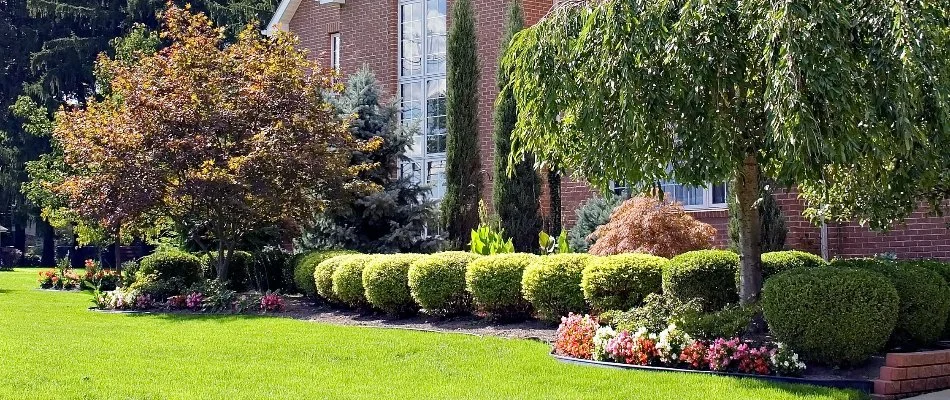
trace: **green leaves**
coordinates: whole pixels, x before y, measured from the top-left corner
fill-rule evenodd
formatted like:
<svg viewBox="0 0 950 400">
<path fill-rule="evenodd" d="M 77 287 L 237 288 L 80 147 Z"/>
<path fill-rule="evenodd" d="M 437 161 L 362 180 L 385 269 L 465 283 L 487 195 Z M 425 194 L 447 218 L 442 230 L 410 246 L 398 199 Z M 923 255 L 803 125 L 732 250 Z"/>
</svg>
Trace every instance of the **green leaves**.
<svg viewBox="0 0 950 400">
<path fill-rule="evenodd" d="M 480 255 L 490 255 L 510 253 L 515 253 L 513 242 L 509 237 L 506 241 L 503 229 L 496 230 L 488 225 L 483 224 L 471 232 L 471 240 L 469 244 L 471 252 Z"/>
</svg>

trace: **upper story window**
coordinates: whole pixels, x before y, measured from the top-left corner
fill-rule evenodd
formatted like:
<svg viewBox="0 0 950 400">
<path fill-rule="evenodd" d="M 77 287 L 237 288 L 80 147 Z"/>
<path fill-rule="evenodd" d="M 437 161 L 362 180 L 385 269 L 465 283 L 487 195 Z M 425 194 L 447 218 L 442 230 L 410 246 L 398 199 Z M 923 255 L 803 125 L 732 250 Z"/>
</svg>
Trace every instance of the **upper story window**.
<svg viewBox="0 0 950 400">
<path fill-rule="evenodd" d="M 414 132 L 412 143 L 406 154 L 410 159 L 401 166 L 401 173 L 421 183 L 431 185 L 434 199 L 441 199 L 444 194 L 446 138 L 446 15 L 446 0 L 399 0 L 399 89 L 401 100 L 401 122 Z"/>
<path fill-rule="evenodd" d="M 341 37 L 340 33 L 335 33 L 330 35 L 330 65 L 333 69 L 337 71 L 341 71 L 341 56 L 342 46 Z"/>
<path fill-rule="evenodd" d="M 685 210 L 697 211 L 706 210 L 717 210 L 727 208 L 727 185 L 723 183 L 708 185 L 704 187 L 689 186 L 678 184 L 672 181 L 665 181 L 660 183 L 660 188 L 664 194 L 664 199 L 677 202 L 681 204 Z M 629 187 L 613 182 L 610 189 L 617 195 L 629 195 Z"/>
</svg>

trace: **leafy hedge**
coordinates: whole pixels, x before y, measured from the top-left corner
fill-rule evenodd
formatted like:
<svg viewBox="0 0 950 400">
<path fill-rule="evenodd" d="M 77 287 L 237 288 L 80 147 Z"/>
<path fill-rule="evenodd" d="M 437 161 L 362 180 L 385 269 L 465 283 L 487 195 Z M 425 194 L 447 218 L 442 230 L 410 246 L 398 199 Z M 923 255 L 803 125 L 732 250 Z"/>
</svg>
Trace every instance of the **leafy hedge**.
<svg viewBox="0 0 950 400">
<path fill-rule="evenodd" d="M 737 302 L 739 298 L 735 279 L 739 264 L 739 256 L 732 252 L 721 250 L 699 250 L 681 254 L 671 259 L 669 266 L 663 271 L 662 284 L 664 293 L 672 295 L 685 301 L 693 299 L 699 301 L 705 311 L 717 311 L 723 309 L 726 305 Z"/>
<path fill-rule="evenodd" d="M 627 310 L 640 304 L 646 296 L 652 293 L 659 293 L 662 289 L 662 272 L 669 265 L 669 260 L 661 257 L 642 254 L 621 254 L 612 256 L 591 259 L 582 273 L 581 285 L 585 298 L 595 310 L 607 311 L 612 310 Z"/>
<path fill-rule="evenodd" d="M 891 344 L 897 346 L 921 347 L 932 344 L 940 338 L 946 326 L 948 313 L 950 313 L 950 291 L 945 280 L 938 273 L 911 263 L 900 263 L 875 259 L 833 260 L 832 266 L 840 268 L 844 265 L 880 273 L 888 279 L 897 291 L 900 301 L 898 319 L 891 337 Z"/>
<path fill-rule="evenodd" d="M 762 264 L 763 282 L 770 277 L 789 270 L 797 268 L 812 268 L 827 267 L 828 263 L 821 257 L 810 253 L 794 250 L 789 251 L 780 251 L 764 253 L 761 257 Z"/>
<path fill-rule="evenodd" d="M 468 252 L 446 252 L 422 257 L 412 263 L 408 272 L 408 282 L 412 298 L 424 309 L 430 312 L 444 315 L 464 312 L 469 309 L 471 297 L 466 290 L 465 276 L 468 265 L 479 256 Z"/>
<path fill-rule="evenodd" d="M 202 279 L 202 261 L 196 256 L 183 251 L 172 250 L 168 251 L 157 252 L 143 258 L 140 263 L 139 273 L 145 276 L 150 276 L 154 277 L 156 281 L 167 281 L 176 278 L 186 287 L 199 283 Z"/>
<path fill-rule="evenodd" d="M 333 291 L 333 275 L 340 264 L 349 258 L 355 256 L 354 254 L 344 254 L 328 258 L 316 266 L 314 273 L 314 278 L 316 293 L 325 300 L 333 302 L 341 301 L 335 295 Z"/>
<path fill-rule="evenodd" d="M 764 286 L 761 302 L 765 318 L 774 337 L 802 354 L 805 359 L 831 365 L 853 365 L 864 361 L 884 348 L 898 320 L 899 300 L 897 292 L 891 283 L 880 274 L 866 270 L 846 268 L 825 268 L 821 269 L 798 269 L 787 271 L 769 279 Z"/>
<path fill-rule="evenodd" d="M 366 265 L 362 272 L 362 282 L 365 292 L 366 300 L 374 307 L 391 315 L 403 315 L 417 311 L 418 307 L 410 294 L 408 274 L 411 265 L 424 256 L 415 254 L 395 254 L 393 255 L 375 255 Z"/>
<path fill-rule="evenodd" d="M 933 260 L 908 260 L 901 262 L 931 270 L 941 275 L 950 286 L 950 263 Z M 950 315 L 948 315 L 947 321 L 941 338 L 950 339 Z"/>
<path fill-rule="evenodd" d="M 364 293 L 363 278 L 363 271 L 366 266 L 378 256 L 353 254 L 341 261 L 332 274 L 332 292 L 336 299 L 352 307 L 361 307 L 366 305 L 367 301 Z"/>
<path fill-rule="evenodd" d="M 530 304 L 525 300 L 522 294 L 522 280 L 525 268 L 539 257 L 531 254 L 516 253 L 481 257 L 469 263 L 466 273 L 466 288 L 472 295 L 477 308 L 489 314 L 490 317 L 498 319 L 511 319 L 525 315 L 530 308 Z"/>
<path fill-rule="evenodd" d="M 294 282 L 298 291 L 303 294 L 310 296 L 317 295 L 314 277 L 314 273 L 317 265 L 328 259 L 339 255 L 350 254 L 356 254 L 355 252 L 342 250 L 336 250 L 334 251 L 315 251 L 306 253 L 296 258 L 296 263 L 294 266 Z"/>
<path fill-rule="evenodd" d="M 524 296 L 532 305 L 541 319 L 551 321 L 555 321 L 571 312 L 582 312 L 586 309 L 584 296 L 580 286 L 583 271 L 593 257 L 585 254 L 558 254 L 536 258 L 525 270 L 522 280 L 522 287 Z"/>
</svg>

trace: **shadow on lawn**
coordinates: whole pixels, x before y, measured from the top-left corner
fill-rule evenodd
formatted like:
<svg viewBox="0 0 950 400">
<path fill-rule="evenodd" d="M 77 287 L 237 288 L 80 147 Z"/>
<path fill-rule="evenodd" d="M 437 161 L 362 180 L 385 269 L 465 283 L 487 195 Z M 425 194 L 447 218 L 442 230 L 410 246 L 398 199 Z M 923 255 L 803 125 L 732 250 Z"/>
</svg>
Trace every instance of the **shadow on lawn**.
<svg viewBox="0 0 950 400">
<path fill-rule="evenodd" d="M 765 381 L 752 378 L 729 378 L 734 380 L 738 386 L 755 390 L 779 390 L 796 396 L 803 399 L 823 396 L 827 397 L 831 391 L 836 391 L 842 395 L 837 398 L 843 400 L 864 400 L 869 398 L 868 394 L 855 390 L 851 390 L 835 389 L 822 387 Z"/>
</svg>

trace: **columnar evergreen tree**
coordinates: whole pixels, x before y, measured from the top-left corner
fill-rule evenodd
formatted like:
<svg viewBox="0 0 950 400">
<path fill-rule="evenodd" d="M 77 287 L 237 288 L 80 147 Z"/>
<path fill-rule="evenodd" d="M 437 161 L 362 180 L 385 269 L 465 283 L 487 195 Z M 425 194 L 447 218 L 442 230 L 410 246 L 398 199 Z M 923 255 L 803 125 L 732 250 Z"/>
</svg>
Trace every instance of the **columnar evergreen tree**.
<svg viewBox="0 0 950 400">
<path fill-rule="evenodd" d="M 411 136 L 397 122 L 397 106 L 393 101 L 382 102 L 381 89 L 373 73 L 365 67 L 349 78 L 344 94 L 332 101 L 342 118 L 352 118 L 349 131 L 356 140 L 377 143 L 371 151 L 354 151 L 351 165 L 374 165 L 360 173 L 360 177 L 379 186 L 381 190 L 357 199 L 353 202 L 319 213 L 296 243 L 301 248 L 311 250 L 349 249 L 366 253 L 429 252 L 437 250 L 441 240 L 437 237 L 423 235 L 426 225 L 435 222 L 435 203 L 428 199 L 430 189 L 398 174 L 399 163 L 406 160 L 405 153 Z"/>
<path fill-rule="evenodd" d="M 512 68 L 512 87 L 519 110 L 519 121 L 513 136 L 513 158 L 529 150 L 542 160 L 556 160 L 601 188 L 613 181 L 627 182 L 642 192 L 664 179 L 695 186 L 735 179 L 742 256 L 741 299 L 745 304 L 757 300 L 762 285 L 759 198 L 759 182 L 764 176 L 783 185 L 798 185 L 809 206 L 829 218 L 859 215 L 876 226 L 886 226 L 892 219 L 908 215 L 919 194 L 945 199 L 950 191 L 935 190 L 946 186 L 950 136 L 950 39 L 949 2 L 893 2 L 878 0 L 860 2 L 737 0 L 711 2 L 634 0 L 569 3 L 553 12 L 547 19 L 517 35 L 504 59 Z M 868 190 L 849 191 L 859 184 Z"/>
<path fill-rule="evenodd" d="M 538 237 L 541 227 L 539 212 L 540 178 L 534 168 L 534 157 L 527 154 L 509 170 L 509 158 L 511 150 L 511 134 L 517 121 L 517 110 L 513 95 L 508 87 L 509 74 L 503 66 L 499 66 L 496 79 L 499 91 L 495 105 L 494 122 L 494 166 L 493 203 L 495 212 L 500 219 L 502 228 L 512 239 L 516 250 L 523 252 L 532 252 L 537 249 Z M 505 49 L 513 36 L 525 26 L 520 0 L 511 0 L 508 10 L 505 28 L 505 34 L 502 39 L 502 49 Z"/>
<path fill-rule="evenodd" d="M 547 229 L 550 234 L 555 236 L 560 234 L 562 228 L 561 193 L 561 187 L 562 175 L 555 167 L 550 167 L 547 172 L 547 180 L 549 191 L 549 217 L 547 223 Z"/>
<path fill-rule="evenodd" d="M 458 0 L 453 3 L 451 25 L 447 40 L 447 91 L 446 100 L 447 138 L 446 191 L 441 206 L 441 220 L 448 240 L 456 247 L 461 246 L 463 242 L 478 225 L 478 204 L 481 187 L 480 162 L 479 158 L 477 110 L 478 102 L 478 83 L 479 79 L 474 12 L 471 0 Z"/>
<path fill-rule="evenodd" d="M 761 198 L 757 205 L 761 218 L 761 230 L 760 234 L 763 253 L 784 250 L 788 231 L 782 210 L 772 194 L 772 186 L 766 182 L 760 182 Z M 740 233 L 738 216 L 739 212 L 734 196 L 728 196 L 729 215 L 728 232 L 730 240 L 730 250 L 739 251 Z M 730 192 L 735 190 L 734 184 L 729 186 Z"/>
</svg>

